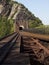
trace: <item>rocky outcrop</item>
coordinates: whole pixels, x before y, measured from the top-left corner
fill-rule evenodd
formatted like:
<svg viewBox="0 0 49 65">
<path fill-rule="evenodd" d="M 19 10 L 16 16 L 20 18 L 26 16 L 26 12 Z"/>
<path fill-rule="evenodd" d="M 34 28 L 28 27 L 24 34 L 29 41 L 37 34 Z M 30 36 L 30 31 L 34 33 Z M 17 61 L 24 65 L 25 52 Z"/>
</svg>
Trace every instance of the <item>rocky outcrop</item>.
<svg viewBox="0 0 49 65">
<path fill-rule="evenodd" d="M 0 0 L 0 4 L 2 4 L 4 6 L 7 2 L 7 0 Z"/>
<path fill-rule="evenodd" d="M 35 21 L 36 23 L 36 21 L 40 22 L 38 24 L 43 22 L 38 18 L 40 20 L 37 20 L 37 17 L 33 15 L 35 14 L 33 14 L 23 5 L 17 2 L 9 0 L 1 0 L 0 3 L 0 15 L 4 17 L 7 17 L 9 19 L 13 19 L 19 21 Z M 9 1 L 10 1 L 10 2 L 9 3 Z"/>
<path fill-rule="evenodd" d="M 0 14 L 2 11 L 3 7 L 4 6 L 0 5 Z"/>
<path fill-rule="evenodd" d="M 4 1 L 2 0 L 1 4 L 0 5 L 1 6 L 2 3 L 2 9 L 3 7 L 1 14 L 3 16 L 7 16 L 9 20 L 11 18 L 15 19 L 17 16 L 17 19 L 21 19 L 28 20 L 29 19 L 34 20 L 32 19 L 36 17 L 29 11 L 27 10 L 29 9 L 25 8 L 25 6 L 17 2 L 12 1 L 11 3 L 6 4 L 6 0 Z M 3 6 L 3 4 L 4 4 L 4 5 Z"/>
</svg>

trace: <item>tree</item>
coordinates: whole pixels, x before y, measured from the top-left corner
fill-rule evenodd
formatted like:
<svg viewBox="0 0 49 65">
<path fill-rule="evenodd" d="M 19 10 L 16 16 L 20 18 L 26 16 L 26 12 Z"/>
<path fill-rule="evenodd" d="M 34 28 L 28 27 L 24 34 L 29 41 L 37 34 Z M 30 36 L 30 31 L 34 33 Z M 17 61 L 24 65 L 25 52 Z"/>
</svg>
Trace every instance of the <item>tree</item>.
<svg viewBox="0 0 49 65">
<path fill-rule="evenodd" d="M 13 24 L 9 23 L 12 22 L 6 18 L 4 18 L 0 17 L 0 38 L 6 35 L 11 33 L 11 31 Z"/>
<path fill-rule="evenodd" d="M 37 27 L 44 24 L 42 24 L 42 21 L 38 18 L 33 19 L 35 20 L 29 20 L 29 28 L 32 28 Z"/>
</svg>

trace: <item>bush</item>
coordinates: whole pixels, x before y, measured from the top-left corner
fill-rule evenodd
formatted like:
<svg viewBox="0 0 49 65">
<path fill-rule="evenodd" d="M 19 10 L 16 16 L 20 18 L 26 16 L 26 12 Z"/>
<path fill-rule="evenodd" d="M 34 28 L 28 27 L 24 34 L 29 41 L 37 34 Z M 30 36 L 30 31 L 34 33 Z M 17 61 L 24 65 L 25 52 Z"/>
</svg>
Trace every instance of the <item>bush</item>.
<svg viewBox="0 0 49 65">
<path fill-rule="evenodd" d="M 6 19 L 8 18 L 4 18 L 0 17 L 0 38 L 4 36 L 13 32 L 15 30 L 11 31 L 11 30 L 13 26 L 14 25 L 10 23 L 13 21 Z"/>
<path fill-rule="evenodd" d="M 49 35 L 49 26 L 44 25 L 40 25 L 42 26 L 36 27 L 37 31 L 39 30 L 42 31 L 38 33 Z"/>
</svg>

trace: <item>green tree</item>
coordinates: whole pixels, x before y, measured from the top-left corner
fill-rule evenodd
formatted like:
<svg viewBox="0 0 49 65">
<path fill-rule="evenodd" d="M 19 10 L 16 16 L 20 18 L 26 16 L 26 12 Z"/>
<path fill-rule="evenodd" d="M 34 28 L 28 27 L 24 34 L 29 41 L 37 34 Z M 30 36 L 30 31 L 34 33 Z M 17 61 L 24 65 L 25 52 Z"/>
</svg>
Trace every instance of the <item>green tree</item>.
<svg viewBox="0 0 49 65">
<path fill-rule="evenodd" d="M 33 19 L 35 20 L 29 20 L 29 28 L 32 28 L 37 27 L 44 24 L 42 24 L 42 21 L 38 18 Z"/>
<path fill-rule="evenodd" d="M 13 32 L 14 31 L 11 31 L 13 24 L 9 23 L 12 22 L 6 18 L 4 18 L 0 17 L 0 38 L 4 36 Z"/>
</svg>

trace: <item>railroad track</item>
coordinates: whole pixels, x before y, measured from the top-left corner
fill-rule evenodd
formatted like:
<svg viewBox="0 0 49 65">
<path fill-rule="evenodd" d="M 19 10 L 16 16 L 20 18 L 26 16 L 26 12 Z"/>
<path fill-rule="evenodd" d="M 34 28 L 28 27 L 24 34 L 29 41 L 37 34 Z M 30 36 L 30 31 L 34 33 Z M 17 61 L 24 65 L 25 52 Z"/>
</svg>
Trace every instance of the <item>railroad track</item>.
<svg viewBox="0 0 49 65">
<path fill-rule="evenodd" d="M 17 34 L 15 33 L 11 33 L 13 34 L 10 34 L 0 39 L 0 48 L 4 46 L 5 44 L 10 42 L 12 38 Z"/>
<path fill-rule="evenodd" d="M 49 48 L 47 48 L 48 44 L 47 46 L 45 45 L 44 44 L 44 43 L 47 44 L 49 43 L 49 40 L 45 40 L 45 38 L 43 39 L 35 37 L 32 36 L 32 33 L 28 33 L 28 32 L 21 31 L 20 33 L 16 33 L 12 34 L 9 38 L 9 36 L 1 40 L 0 43 L 4 42 L 2 43 L 5 43 L 1 46 L 0 47 L 0 65 L 49 65 Z"/>
<path fill-rule="evenodd" d="M 1 43 L 5 43 L 1 45 L 0 48 L 0 65 L 1 65 L 7 56 L 10 50 L 15 43 L 17 39 L 19 36 L 19 34 L 18 33 L 14 33 L 10 35 L 9 35 L 0 41 L 0 45 Z"/>
<path fill-rule="evenodd" d="M 48 41 L 37 38 L 34 37 L 28 34 L 30 33 L 26 32 L 28 33 L 24 32 L 20 34 L 22 34 L 22 38 L 21 42 L 22 40 L 21 48 L 20 52 L 23 53 L 29 53 L 30 59 L 30 64 L 33 65 L 49 65 L 49 49 L 47 48 L 45 47 L 48 47 L 44 44 L 45 42 L 48 46 L 49 42 L 49 39 Z M 24 34 L 23 35 L 23 33 L 24 33 Z M 32 34 L 32 33 L 31 32 L 31 34 Z"/>
</svg>

